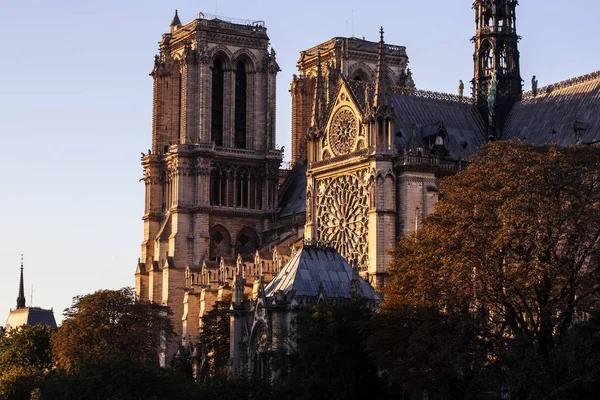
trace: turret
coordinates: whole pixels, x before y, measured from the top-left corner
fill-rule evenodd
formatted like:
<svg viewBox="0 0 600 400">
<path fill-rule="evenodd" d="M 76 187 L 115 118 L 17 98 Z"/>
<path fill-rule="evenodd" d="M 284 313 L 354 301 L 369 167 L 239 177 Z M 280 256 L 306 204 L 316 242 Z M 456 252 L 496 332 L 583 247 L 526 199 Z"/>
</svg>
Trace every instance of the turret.
<svg viewBox="0 0 600 400">
<path fill-rule="evenodd" d="M 478 108 L 486 125 L 488 139 L 497 139 L 501 137 L 503 128 L 509 113 L 515 103 L 521 100 L 522 94 L 522 82 L 520 71 L 518 44 L 520 38 L 516 32 L 516 12 L 517 0 L 476 0 L 473 6 L 476 16 L 476 33 L 472 40 L 475 44 L 474 63 L 473 96 L 476 100 Z"/>
</svg>

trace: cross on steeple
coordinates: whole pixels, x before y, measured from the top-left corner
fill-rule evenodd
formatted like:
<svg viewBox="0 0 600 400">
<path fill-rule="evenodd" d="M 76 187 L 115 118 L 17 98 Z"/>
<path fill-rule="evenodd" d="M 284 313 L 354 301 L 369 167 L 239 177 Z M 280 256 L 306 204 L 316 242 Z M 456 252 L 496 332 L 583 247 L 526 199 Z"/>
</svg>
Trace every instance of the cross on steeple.
<svg viewBox="0 0 600 400">
<path fill-rule="evenodd" d="M 26 307 L 26 301 L 24 293 L 24 283 L 23 268 L 24 270 L 23 263 L 23 254 L 21 254 L 21 269 L 20 276 L 19 293 L 17 299 L 17 309 L 21 309 Z"/>
</svg>

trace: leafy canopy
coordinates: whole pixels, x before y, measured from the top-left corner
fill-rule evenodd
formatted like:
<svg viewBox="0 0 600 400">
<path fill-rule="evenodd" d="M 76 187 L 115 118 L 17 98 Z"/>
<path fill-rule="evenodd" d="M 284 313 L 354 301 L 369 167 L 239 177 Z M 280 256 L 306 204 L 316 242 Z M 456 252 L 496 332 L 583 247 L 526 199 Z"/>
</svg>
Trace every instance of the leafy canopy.
<svg viewBox="0 0 600 400">
<path fill-rule="evenodd" d="M 72 306 L 65 310 L 63 323 L 52 339 L 52 352 L 55 365 L 59 370 L 70 372 L 78 371 L 82 366 L 95 363 L 119 360 L 128 360 L 146 363 L 157 363 L 160 347 L 163 340 L 168 339 L 174 335 L 173 327 L 170 318 L 171 312 L 168 307 L 156 304 L 137 301 L 131 287 L 118 290 L 101 290 L 89 295 L 75 297 Z"/>
<path fill-rule="evenodd" d="M 475 385 L 476 379 L 469 373 L 497 368 L 502 373 L 509 371 L 513 376 L 512 387 L 521 388 L 527 393 L 534 393 L 536 389 L 530 386 L 548 384 L 547 361 L 562 344 L 579 315 L 584 315 L 592 310 L 598 297 L 600 241 L 600 148 L 596 146 L 550 147 L 538 148 L 515 141 L 491 143 L 476 156 L 467 170 L 443 181 L 436 211 L 426 219 L 418 232 L 401 240 L 394 249 L 394 259 L 381 310 L 381 319 L 395 329 L 381 333 L 379 339 L 392 343 L 394 334 L 408 338 L 410 346 L 422 340 L 406 330 L 421 319 L 438 327 L 451 320 L 452 329 L 434 330 L 432 339 L 441 346 L 438 351 L 454 354 L 445 364 L 448 368 L 439 369 Z M 386 353 L 379 351 L 378 358 L 389 366 L 391 374 L 400 378 L 409 368 L 407 362 L 416 356 L 401 351 Z M 420 367 L 435 370 L 436 352 L 425 351 L 417 357 Z M 451 336 L 462 338 L 458 354 L 444 344 L 454 342 Z M 435 386 L 430 378 L 423 385 Z"/>
</svg>

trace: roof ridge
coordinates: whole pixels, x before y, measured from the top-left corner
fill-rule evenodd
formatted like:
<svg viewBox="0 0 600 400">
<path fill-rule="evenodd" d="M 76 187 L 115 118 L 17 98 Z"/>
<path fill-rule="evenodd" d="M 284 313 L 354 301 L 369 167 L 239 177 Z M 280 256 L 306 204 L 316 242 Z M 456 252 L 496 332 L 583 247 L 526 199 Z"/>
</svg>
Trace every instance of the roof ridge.
<svg viewBox="0 0 600 400">
<path fill-rule="evenodd" d="M 578 84 L 586 82 L 600 78 L 600 70 L 594 72 L 564 80 L 557 83 L 550 84 L 540 88 L 537 91 L 537 95 L 550 93 L 552 91 L 566 88 L 574 86 Z M 523 93 L 523 100 L 533 98 L 533 91 L 530 91 Z"/>
<path fill-rule="evenodd" d="M 438 100 L 442 100 L 459 103 L 470 104 L 472 105 L 474 103 L 473 98 L 465 96 L 460 96 L 456 94 L 445 93 L 443 92 L 431 91 L 419 89 L 412 89 L 399 86 L 393 86 L 392 89 L 393 93 L 405 95 L 425 98 Z"/>
</svg>

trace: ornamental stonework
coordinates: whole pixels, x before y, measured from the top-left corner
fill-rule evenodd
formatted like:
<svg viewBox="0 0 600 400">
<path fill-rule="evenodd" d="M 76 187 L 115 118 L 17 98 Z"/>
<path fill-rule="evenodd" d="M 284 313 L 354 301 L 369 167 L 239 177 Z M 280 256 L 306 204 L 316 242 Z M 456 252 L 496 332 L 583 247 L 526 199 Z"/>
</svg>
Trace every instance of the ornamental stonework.
<svg viewBox="0 0 600 400">
<path fill-rule="evenodd" d="M 318 184 L 317 207 L 318 233 L 319 239 L 334 247 L 349 263 L 357 260 L 360 265 L 365 265 L 368 261 L 368 221 L 369 199 L 368 192 L 364 182 L 366 171 L 360 171 L 354 174 L 344 175 L 322 181 Z"/>
<path fill-rule="evenodd" d="M 348 108 L 342 108 L 336 112 L 332 120 L 329 131 L 330 143 L 332 149 L 336 156 L 350 152 L 353 148 L 358 134 L 358 124 L 355 116 L 352 110 Z"/>
</svg>

